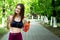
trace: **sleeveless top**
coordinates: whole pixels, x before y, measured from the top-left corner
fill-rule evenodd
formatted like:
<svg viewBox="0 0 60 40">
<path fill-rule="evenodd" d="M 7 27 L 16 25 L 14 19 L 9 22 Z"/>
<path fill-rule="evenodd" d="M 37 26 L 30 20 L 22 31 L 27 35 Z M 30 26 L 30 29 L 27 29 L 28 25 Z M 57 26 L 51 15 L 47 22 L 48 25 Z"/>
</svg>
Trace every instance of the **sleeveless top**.
<svg viewBox="0 0 60 40">
<path fill-rule="evenodd" d="M 18 22 L 14 20 L 13 20 L 10 25 L 12 26 L 10 27 L 21 28 L 23 27 L 23 23 L 22 20 L 19 22 Z"/>
</svg>

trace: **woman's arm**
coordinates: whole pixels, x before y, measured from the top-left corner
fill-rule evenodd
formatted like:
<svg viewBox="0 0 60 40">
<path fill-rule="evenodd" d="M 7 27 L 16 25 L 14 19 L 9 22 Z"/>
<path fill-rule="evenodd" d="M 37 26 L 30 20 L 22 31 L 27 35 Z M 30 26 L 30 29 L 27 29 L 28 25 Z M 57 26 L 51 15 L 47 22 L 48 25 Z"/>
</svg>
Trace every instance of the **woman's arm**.
<svg viewBox="0 0 60 40">
<path fill-rule="evenodd" d="M 23 20 L 23 24 L 27 23 L 30 24 L 30 21 L 27 21 L 25 17 Z"/>
<path fill-rule="evenodd" d="M 9 30 L 10 29 L 11 17 L 12 16 L 8 16 L 7 19 L 7 29 Z"/>
<path fill-rule="evenodd" d="M 27 21 L 25 18 L 23 21 L 23 31 L 26 32 L 29 30 L 30 22 L 31 21 Z"/>
<path fill-rule="evenodd" d="M 23 24 L 27 23 L 27 21 L 25 17 L 23 20 Z"/>
</svg>

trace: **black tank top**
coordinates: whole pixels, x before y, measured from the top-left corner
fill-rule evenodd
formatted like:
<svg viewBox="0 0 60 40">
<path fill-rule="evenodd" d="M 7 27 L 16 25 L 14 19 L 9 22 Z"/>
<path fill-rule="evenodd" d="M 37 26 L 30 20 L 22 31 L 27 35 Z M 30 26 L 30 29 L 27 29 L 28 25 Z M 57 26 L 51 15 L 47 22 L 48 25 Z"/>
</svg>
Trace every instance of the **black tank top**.
<svg viewBox="0 0 60 40">
<path fill-rule="evenodd" d="M 13 20 L 10 25 L 12 26 L 10 27 L 22 28 L 23 27 L 23 23 L 22 20 L 19 22 L 18 22 L 14 20 Z"/>
</svg>

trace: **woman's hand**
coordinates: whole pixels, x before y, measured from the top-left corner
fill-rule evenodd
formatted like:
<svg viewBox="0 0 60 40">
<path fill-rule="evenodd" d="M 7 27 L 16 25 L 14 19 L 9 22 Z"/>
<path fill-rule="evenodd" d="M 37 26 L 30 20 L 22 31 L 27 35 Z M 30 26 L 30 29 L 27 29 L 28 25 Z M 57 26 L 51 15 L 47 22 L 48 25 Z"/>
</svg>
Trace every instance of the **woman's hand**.
<svg viewBox="0 0 60 40">
<path fill-rule="evenodd" d="M 25 17 L 23 20 L 23 31 L 26 32 L 29 30 L 30 25 L 30 21 L 27 21 Z"/>
<path fill-rule="evenodd" d="M 30 21 L 26 21 L 24 24 L 23 31 L 26 32 L 29 30 L 30 26 Z"/>
</svg>

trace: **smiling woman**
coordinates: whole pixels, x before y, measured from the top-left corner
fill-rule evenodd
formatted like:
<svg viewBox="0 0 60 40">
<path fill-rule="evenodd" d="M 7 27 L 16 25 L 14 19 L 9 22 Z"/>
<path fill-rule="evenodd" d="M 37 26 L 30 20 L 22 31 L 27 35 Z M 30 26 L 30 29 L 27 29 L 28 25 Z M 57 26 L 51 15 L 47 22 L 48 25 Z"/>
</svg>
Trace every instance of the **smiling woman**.
<svg viewBox="0 0 60 40">
<path fill-rule="evenodd" d="M 21 32 L 21 29 L 23 29 L 25 24 L 28 23 L 26 19 L 25 21 L 24 14 L 24 5 L 20 3 L 18 4 L 17 4 L 15 9 L 14 14 L 8 17 L 7 18 L 7 29 L 10 29 L 9 37 L 8 40 L 23 40 Z"/>
<path fill-rule="evenodd" d="M 24 5 L 20 3 L 18 4 L 17 4 L 13 15 L 9 16 L 9 18 L 7 18 L 7 28 L 11 30 L 10 31 L 8 40 L 24 40 L 22 38 L 21 29 L 23 28 L 23 24 L 24 12 Z"/>
</svg>

